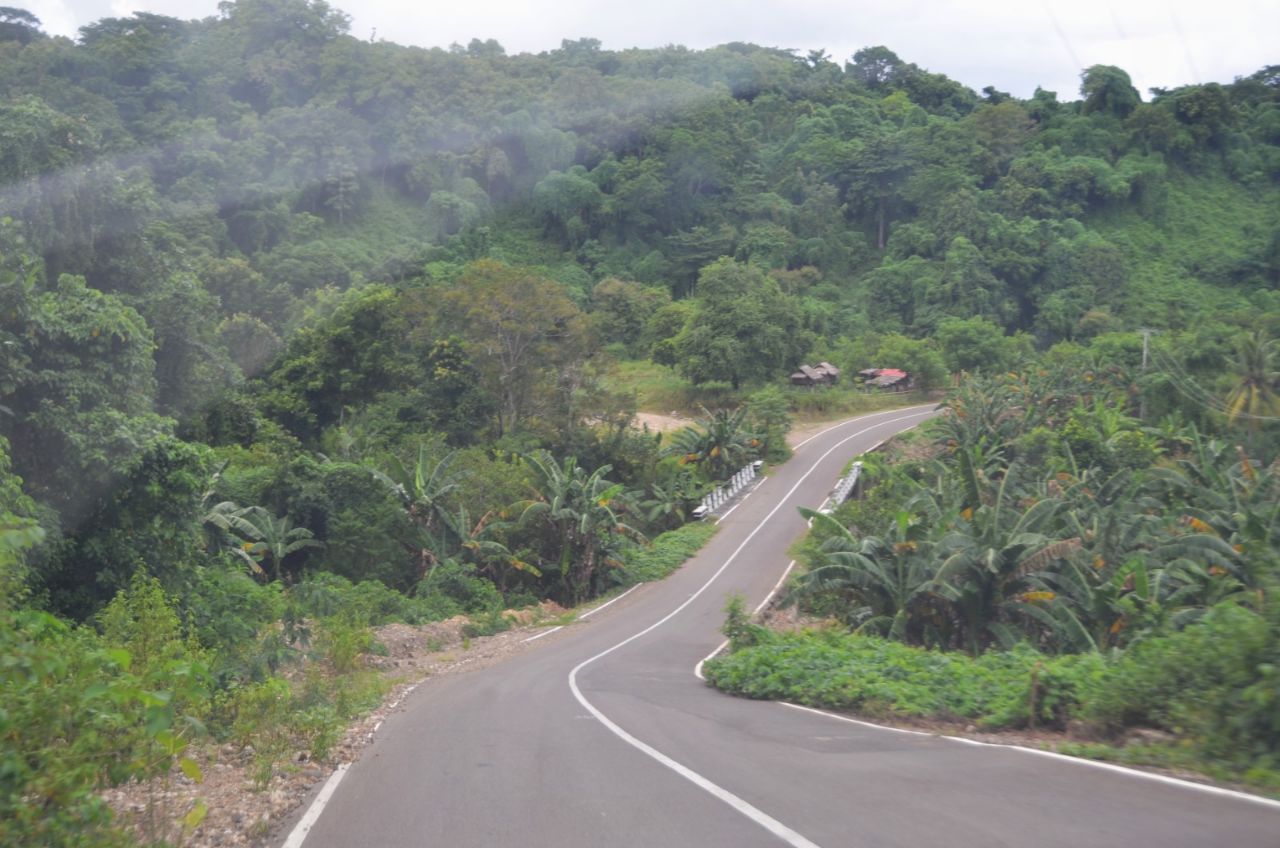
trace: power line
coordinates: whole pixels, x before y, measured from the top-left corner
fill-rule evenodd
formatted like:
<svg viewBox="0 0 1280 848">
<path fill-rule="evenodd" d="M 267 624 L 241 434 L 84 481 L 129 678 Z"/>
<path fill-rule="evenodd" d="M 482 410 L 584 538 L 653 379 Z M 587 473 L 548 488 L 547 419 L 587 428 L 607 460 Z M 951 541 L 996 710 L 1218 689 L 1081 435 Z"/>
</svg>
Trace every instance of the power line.
<svg viewBox="0 0 1280 848">
<path fill-rule="evenodd" d="M 1230 417 L 1269 422 L 1280 421 L 1280 417 L 1260 415 L 1241 411 L 1234 412 L 1234 417 L 1231 410 L 1225 403 L 1199 384 L 1169 357 L 1153 347 L 1152 353 L 1157 365 L 1177 390 L 1189 399 L 1202 406 Z"/>
</svg>

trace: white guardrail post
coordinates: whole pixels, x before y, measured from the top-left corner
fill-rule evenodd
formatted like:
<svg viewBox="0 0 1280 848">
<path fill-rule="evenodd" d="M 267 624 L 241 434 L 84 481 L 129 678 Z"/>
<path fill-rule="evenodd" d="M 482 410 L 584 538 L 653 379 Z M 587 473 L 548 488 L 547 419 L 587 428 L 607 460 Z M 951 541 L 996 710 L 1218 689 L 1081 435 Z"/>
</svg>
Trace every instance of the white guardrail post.
<svg viewBox="0 0 1280 848">
<path fill-rule="evenodd" d="M 706 495 L 692 513 L 695 519 L 704 518 L 726 503 L 739 493 L 744 487 L 758 476 L 763 463 L 758 460 L 743 467 L 737 472 L 723 485 L 718 487 Z"/>
<path fill-rule="evenodd" d="M 850 495 L 857 484 L 862 466 L 862 462 L 855 462 L 852 466 L 849 474 L 840 480 L 832 493 L 831 500 L 832 506 L 837 506 L 843 503 Z"/>
</svg>

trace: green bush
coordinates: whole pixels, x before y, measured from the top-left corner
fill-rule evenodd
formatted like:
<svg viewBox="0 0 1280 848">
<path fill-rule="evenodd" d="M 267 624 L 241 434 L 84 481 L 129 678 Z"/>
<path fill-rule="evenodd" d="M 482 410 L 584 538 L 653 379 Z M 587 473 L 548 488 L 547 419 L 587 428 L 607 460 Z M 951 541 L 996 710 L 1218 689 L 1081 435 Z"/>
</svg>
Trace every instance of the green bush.
<svg viewBox="0 0 1280 848">
<path fill-rule="evenodd" d="M 128 657 L 122 652 L 107 653 L 90 633 L 75 630 L 50 615 L 33 611 L 0 612 L 0 757 L 0 844 L 53 846 L 126 845 L 130 842 L 112 825 L 110 811 L 94 791 L 99 785 L 128 777 L 129 745 L 121 744 L 128 720 L 125 712 L 132 700 L 119 681 Z"/>
<path fill-rule="evenodd" d="M 709 662 L 704 667 L 708 680 L 720 689 L 749 697 L 785 700 L 822 707 L 856 710 L 869 714 L 972 720 L 989 727 L 1022 727 L 1031 724 L 1062 726 L 1078 706 L 1078 698 L 1091 691 L 1103 660 L 1097 657 L 1047 657 L 1023 645 L 1009 652 L 989 652 L 976 658 L 961 654 L 925 650 L 878 638 L 825 631 L 778 635 L 754 627 L 745 643 L 755 645 Z"/>
<path fill-rule="evenodd" d="M 1087 706 L 1085 717 L 1112 731 L 1135 725 L 1156 727 L 1196 740 L 1209 757 L 1265 768 L 1280 768 L 1280 622 L 1275 611 L 1267 618 L 1230 603 L 1213 608 L 1201 622 L 1177 633 L 1150 638 L 1132 647 L 1107 670 L 1095 698 Z"/>
<path fill-rule="evenodd" d="M 369 580 L 354 584 L 344 576 L 322 571 L 308 574 L 288 591 L 288 598 L 299 616 L 320 620 L 340 615 L 352 622 L 365 626 L 372 626 L 394 621 L 403 621 L 412 616 L 410 600 L 404 595 L 375 580 Z"/>
<path fill-rule="evenodd" d="M 648 545 L 631 548 L 624 556 L 622 571 L 625 584 L 659 581 L 673 572 L 705 545 L 716 532 L 718 526 L 709 522 L 692 522 L 681 527 L 661 534 L 653 538 Z"/>
<path fill-rule="evenodd" d="M 199 775 L 198 766 L 182 756 L 189 743 L 202 735 L 211 697 L 205 652 L 186 635 L 173 603 L 154 579 L 139 574 L 100 614 L 101 637 L 88 628 L 74 628 L 47 614 L 29 610 L 0 612 L 0 845 L 110 845 L 127 843 L 112 826 L 109 812 L 96 795 L 96 790 L 132 779 L 146 780 L 167 775 L 177 760 L 188 775 Z"/>
<path fill-rule="evenodd" d="M 285 602 L 281 583 L 260 584 L 234 565 L 219 564 L 195 569 L 187 579 L 187 589 L 182 598 L 182 613 L 200 645 L 210 653 L 212 670 L 216 679 L 225 684 L 228 679 L 261 679 L 270 669 L 279 665 L 263 654 L 263 637 L 284 614 Z"/>
<path fill-rule="evenodd" d="M 357 623 L 350 617 L 343 615 L 337 615 L 320 621 L 319 630 L 319 643 L 325 659 L 329 662 L 335 672 L 342 674 L 350 673 L 358 667 L 358 660 L 361 655 L 371 652 L 374 648 L 375 643 L 372 632 L 367 627 Z"/>
<path fill-rule="evenodd" d="M 415 590 L 416 607 L 425 620 L 438 620 L 460 614 L 474 614 L 502 610 L 505 605 L 503 597 L 494 584 L 476 574 L 473 567 L 453 560 L 449 560 L 436 565 L 418 585 Z"/>
<path fill-rule="evenodd" d="M 462 628 L 461 633 L 467 639 L 493 635 L 510 629 L 512 625 L 511 620 L 502 614 L 501 609 L 495 609 L 472 617 Z"/>
</svg>

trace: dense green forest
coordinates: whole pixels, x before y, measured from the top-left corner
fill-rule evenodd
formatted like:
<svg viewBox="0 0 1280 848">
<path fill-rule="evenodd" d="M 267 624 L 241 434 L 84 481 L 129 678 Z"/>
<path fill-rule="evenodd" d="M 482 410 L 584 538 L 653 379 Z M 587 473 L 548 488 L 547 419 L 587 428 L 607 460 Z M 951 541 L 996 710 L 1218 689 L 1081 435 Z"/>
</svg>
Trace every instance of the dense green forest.
<svg viewBox="0 0 1280 848">
<path fill-rule="evenodd" d="M 577 603 L 635 579 L 638 551 L 680 528 L 706 488 L 757 456 L 782 460 L 789 413 L 833 406 L 835 393 L 791 391 L 784 379 L 802 361 L 907 368 L 924 389 L 1022 367 L 1029 387 L 1042 367 L 1070 369 L 1024 432 L 956 439 L 955 456 L 980 488 L 930 507 L 979 537 L 982 508 L 1014 509 L 1053 481 L 1012 462 L 1013 450 L 1072 478 L 1053 497 L 1084 499 L 1054 511 L 1088 521 L 1082 468 L 1137 475 L 1107 485 L 1157 499 L 1166 525 L 1199 490 L 1172 480 L 1193 445 L 1224 479 L 1271 469 L 1279 446 L 1276 336 L 1280 334 L 1280 66 L 1238 80 L 1139 93 L 1120 67 L 1086 68 L 1079 92 L 979 93 L 875 46 L 841 58 L 745 45 L 610 51 L 584 38 L 539 55 L 509 55 L 493 40 L 428 50 L 352 38 L 344 14 L 317 0 L 237 0 L 202 22 L 141 13 L 86 25 L 76 41 L 46 36 L 30 12 L 0 7 L 0 572 L 5 688 L 0 817 L 40 796 L 47 807 L 11 820 L 50 843 L 104 821 L 83 789 L 147 771 L 182 749 L 167 728 L 187 713 L 221 737 L 271 696 L 275 670 L 305 648 L 307 622 L 323 620 L 330 647 L 390 616 L 415 621 L 467 613 L 500 628 L 502 609 L 545 598 Z M 1160 613 L 1110 635 L 1112 620 L 1064 600 L 1005 617 L 1004 594 L 966 600 L 955 582 L 955 620 L 895 622 L 884 634 L 975 653 L 1019 637 L 1046 651 L 1121 650 L 1141 628 L 1177 630 L 1196 617 Z M 1196 587 L 1189 609 L 1263 590 L 1275 572 L 1275 513 L 1261 560 L 1232 559 L 1229 528 L 1214 526 L 1196 536 L 1237 583 Z M 109 676 L 93 731 L 36 729 L 38 691 L 64 691 L 70 729 L 77 680 Z M 37 737 L 61 733 L 95 757 L 114 746 L 150 753 L 51 782 Z M 677 397 L 702 425 L 666 439 L 628 427 L 638 406 Z M 1009 409 L 977 420 L 998 430 L 1024 413 L 1001 389 L 967 387 L 966 409 L 999 394 Z M 313 696 L 295 705 L 321 725 L 347 715 Z M 859 627 L 860 595 L 831 614 Z M 140 632 L 168 633 L 159 653 L 139 647 Z M 980 489 L 1010 481 L 1008 502 Z M 667 391 L 638 394 L 641 374 Z M 1104 569 L 1128 604 L 1134 589 Z M 1160 466 L 1158 494 L 1140 469 Z M 175 667 L 191 685 L 165 688 Z"/>
</svg>

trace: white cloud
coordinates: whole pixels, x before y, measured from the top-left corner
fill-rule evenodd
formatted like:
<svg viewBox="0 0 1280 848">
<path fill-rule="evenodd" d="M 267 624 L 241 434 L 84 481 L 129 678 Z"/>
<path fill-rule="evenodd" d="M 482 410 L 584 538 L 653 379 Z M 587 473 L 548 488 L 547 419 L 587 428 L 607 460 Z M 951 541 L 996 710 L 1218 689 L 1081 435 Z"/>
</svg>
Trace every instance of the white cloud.
<svg viewBox="0 0 1280 848">
<path fill-rule="evenodd" d="M 989 84 L 1025 97 L 1039 85 L 1071 100 L 1078 95 L 1080 65 L 1115 64 L 1129 72 L 1139 90 L 1215 80 L 1225 82 L 1277 61 L 1274 35 L 1280 31 L 1280 4 L 1270 0 L 1220 0 L 1211 4 L 1190 0 L 919 0 L 881 0 L 653 0 L 625 3 L 598 0 L 473 0 L 432 4 L 405 0 L 337 0 L 331 4 L 352 14 L 352 34 L 363 39 L 372 36 L 405 44 L 442 47 L 475 39 L 497 38 L 511 53 L 554 50 L 564 38 L 595 37 L 610 49 L 681 44 L 697 49 L 737 40 L 800 50 L 824 48 L 840 62 L 862 46 L 883 44 L 907 60 L 978 89 Z M 31 0 L 29 7 L 46 22 L 46 30 L 74 36 L 75 28 L 100 17 L 137 8 L 184 18 L 216 15 L 216 0 Z"/>
<path fill-rule="evenodd" d="M 28 0 L 28 2 L 14 2 L 9 5 L 26 9 L 40 19 L 44 31 L 51 34 L 60 35 L 74 36 L 78 24 L 75 12 L 62 0 Z"/>
</svg>

